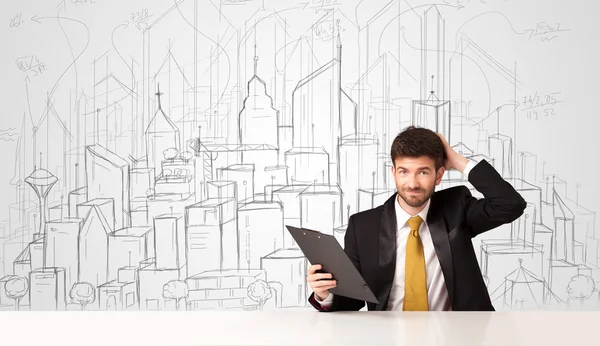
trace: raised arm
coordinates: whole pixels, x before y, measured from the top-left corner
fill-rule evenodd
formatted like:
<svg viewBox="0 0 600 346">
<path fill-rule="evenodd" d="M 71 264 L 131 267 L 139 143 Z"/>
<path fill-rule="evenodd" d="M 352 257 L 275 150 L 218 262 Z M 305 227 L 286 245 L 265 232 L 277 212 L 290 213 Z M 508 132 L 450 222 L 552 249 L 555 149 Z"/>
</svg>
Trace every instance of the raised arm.
<svg viewBox="0 0 600 346">
<path fill-rule="evenodd" d="M 486 160 L 482 160 L 471 170 L 468 177 L 470 182 L 476 190 L 483 194 L 484 197 L 480 199 L 473 197 L 467 187 L 463 187 L 465 191 L 463 203 L 467 223 L 471 232 L 472 237 L 500 226 L 514 221 L 522 215 L 526 207 L 527 203 L 511 184 L 504 180 L 494 168 Z"/>
<path fill-rule="evenodd" d="M 518 219 L 523 213 L 527 204 L 520 194 L 485 160 L 475 164 L 467 159 L 462 155 L 453 150 L 443 136 L 439 134 L 445 148 L 446 158 L 443 166 L 447 169 L 455 169 L 466 175 L 469 181 L 477 191 L 483 194 L 484 198 L 478 199 L 474 197 L 466 186 L 462 186 L 463 206 L 465 213 L 465 218 L 470 230 L 472 237 Z"/>
</svg>

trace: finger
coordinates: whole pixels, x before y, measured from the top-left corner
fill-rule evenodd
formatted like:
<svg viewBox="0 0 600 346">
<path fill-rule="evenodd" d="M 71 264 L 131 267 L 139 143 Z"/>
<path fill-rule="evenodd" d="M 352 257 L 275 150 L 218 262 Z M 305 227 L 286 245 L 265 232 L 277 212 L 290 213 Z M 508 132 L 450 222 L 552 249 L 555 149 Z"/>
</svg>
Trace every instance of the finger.
<svg viewBox="0 0 600 346">
<path fill-rule="evenodd" d="M 313 274 L 308 277 L 308 281 L 316 281 L 324 279 L 330 279 L 333 277 L 332 274 L 328 273 L 316 273 L 318 274 Z"/>
<path fill-rule="evenodd" d="M 313 291 L 319 293 L 323 292 L 328 291 L 336 287 L 336 285 L 335 284 L 331 284 L 327 286 L 317 287 L 319 288 L 314 288 Z"/>
<path fill-rule="evenodd" d="M 317 281 L 313 282 L 310 284 L 311 288 L 321 288 L 331 286 L 333 285 L 334 286 L 337 284 L 335 280 L 331 281 L 328 280 L 324 281 Z"/>
<path fill-rule="evenodd" d="M 311 288 L 317 288 L 324 287 L 329 285 L 336 284 L 336 281 L 334 280 L 322 280 L 318 281 L 314 281 L 309 284 Z"/>
<path fill-rule="evenodd" d="M 321 269 L 323 267 L 319 264 L 314 264 L 316 265 L 311 265 L 308 270 L 309 275 L 310 274 L 314 274 L 316 271 Z"/>
</svg>

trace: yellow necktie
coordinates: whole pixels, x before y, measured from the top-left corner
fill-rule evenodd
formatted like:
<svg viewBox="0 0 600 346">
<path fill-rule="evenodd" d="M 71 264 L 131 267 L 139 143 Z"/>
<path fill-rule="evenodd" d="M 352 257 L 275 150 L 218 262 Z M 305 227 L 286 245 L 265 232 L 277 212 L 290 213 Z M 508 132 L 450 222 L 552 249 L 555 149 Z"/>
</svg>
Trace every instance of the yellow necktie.
<svg viewBox="0 0 600 346">
<path fill-rule="evenodd" d="M 403 311 L 428 311 L 428 296 L 427 289 L 426 266 L 424 255 L 424 250 L 418 230 L 423 220 L 420 216 L 415 216 L 408 220 L 411 231 L 408 237 L 406 248 L 405 271 L 405 293 L 403 307 Z"/>
</svg>

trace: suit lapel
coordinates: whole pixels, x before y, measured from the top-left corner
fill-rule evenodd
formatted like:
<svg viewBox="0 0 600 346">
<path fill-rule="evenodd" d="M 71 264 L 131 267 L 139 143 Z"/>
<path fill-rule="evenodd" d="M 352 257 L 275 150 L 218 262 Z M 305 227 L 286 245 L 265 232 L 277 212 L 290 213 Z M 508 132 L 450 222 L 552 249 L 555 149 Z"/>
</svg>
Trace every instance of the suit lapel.
<svg viewBox="0 0 600 346">
<path fill-rule="evenodd" d="M 451 248 L 447 228 L 442 211 L 443 202 L 437 198 L 435 198 L 435 193 L 431 199 L 431 203 L 427 218 L 427 222 L 437 256 L 441 266 L 449 296 L 452 303 L 454 302 L 454 272 Z"/>
<path fill-rule="evenodd" d="M 382 287 L 380 289 L 381 293 L 378 298 L 380 302 L 377 306 L 375 310 L 385 310 L 387 305 L 391 288 L 392 287 L 396 264 L 396 241 L 397 225 L 395 207 L 397 193 L 395 193 L 384 203 L 383 208 L 379 232 L 379 256 L 378 256 Z"/>
</svg>

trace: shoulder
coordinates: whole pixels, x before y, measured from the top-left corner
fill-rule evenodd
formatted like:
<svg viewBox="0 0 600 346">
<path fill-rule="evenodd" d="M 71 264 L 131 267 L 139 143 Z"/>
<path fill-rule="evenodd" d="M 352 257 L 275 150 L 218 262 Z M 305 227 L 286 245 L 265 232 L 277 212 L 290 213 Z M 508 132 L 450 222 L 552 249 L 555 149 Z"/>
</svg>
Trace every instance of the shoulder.
<svg viewBox="0 0 600 346">
<path fill-rule="evenodd" d="M 354 225 L 372 224 L 374 222 L 380 220 L 382 213 L 384 205 L 380 205 L 380 206 L 370 209 L 364 211 L 358 212 L 350 216 L 349 223 L 354 223 Z"/>
<path fill-rule="evenodd" d="M 452 187 L 441 190 L 436 191 L 432 197 L 432 201 L 442 201 L 452 203 L 450 202 L 455 202 L 462 201 L 466 198 L 472 196 L 471 192 L 467 186 L 463 185 L 457 185 Z"/>
</svg>

